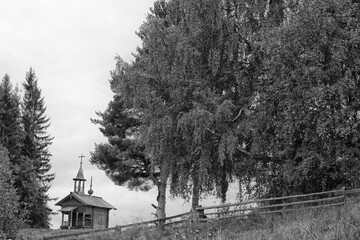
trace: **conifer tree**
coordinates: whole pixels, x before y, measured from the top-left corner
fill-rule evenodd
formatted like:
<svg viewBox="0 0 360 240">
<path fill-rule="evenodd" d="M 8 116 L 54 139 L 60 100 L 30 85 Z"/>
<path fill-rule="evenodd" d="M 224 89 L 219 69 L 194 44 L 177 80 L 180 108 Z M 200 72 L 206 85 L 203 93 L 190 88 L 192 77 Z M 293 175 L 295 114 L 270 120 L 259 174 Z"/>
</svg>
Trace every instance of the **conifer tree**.
<svg viewBox="0 0 360 240">
<path fill-rule="evenodd" d="M 119 185 L 124 185 L 131 189 L 138 189 L 146 191 L 150 189 L 151 185 L 148 181 L 157 177 L 157 173 L 153 171 L 150 160 L 145 157 L 143 147 L 138 143 L 138 139 L 136 139 L 137 129 L 140 125 L 140 121 L 136 113 L 132 112 L 131 109 L 126 108 L 124 103 L 118 96 L 114 96 L 114 100 L 110 102 L 106 111 L 104 112 L 97 112 L 97 115 L 102 119 L 91 119 L 92 123 L 100 125 L 100 130 L 104 136 L 108 138 L 108 143 L 102 144 L 96 144 L 94 152 L 92 152 L 90 162 L 106 172 L 107 176 Z"/>
<path fill-rule="evenodd" d="M 115 95 L 105 112 L 96 112 L 101 119 L 91 119 L 92 123 L 101 125 L 100 130 L 108 139 L 108 143 L 95 145 L 95 151 L 91 153 L 91 163 L 96 165 L 101 169 L 118 185 L 124 185 L 131 189 L 139 189 L 145 191 L 149 190 L 154 184 L 158 189 L 158 202 L 157 217 L 161 218 L 165 217 L 165 193 L 167 177 L 160 174 L 166 172 L 161 170 L 158 162 L 145 153 L 145 147 L 138 135 L 141 133 L 140 128 L 143 121 L 143 113 L 134 108 L 129 102 L 129 100 L 124 98 L 118 94 L 119 80 L 123 80 L 131 73 L 128 64 L 124 63 L 121 58 L 117 58 L 117 67 L 115 71 L 112 71 L 111 88 Z M 124 94 L 132 94 L 125 91 Z"/>
<path fill-rule="evenodd" d="M 39 192 L 39 187 L 34 168 L 32 159 L 22 155 L 23 143 L 25 134 L 22 128 L 20 104 L 20 98 L 17 93 L 17 90 L 12 88 L 9 75 L 5 75 L 0 85 L 0 136 L 0 142 L 7 150 L 10 161 L 10 168 L 12 172 L 13 180 L 12 182 L 17 192 L 17 196 L 19 197 L 20 206 L 24 211 L 34 205 L 36 201 L 35 199 Z M 26 213 L 30 215 L 31 211 Z"/>
<path fill-rule="evenodd" d="M 21 149 L 24 135 L 21 126 L 21 117 L 20 102 L 20 98 L 17 93 L 16 89 L 13 89 L 10 79 L 9 75 L 6 74 L 3 78 L 0 84 L 0 143 L 8 149 L 11 162 L 15 165 L 17 160 L 21 154 Z"/>
<path fill-rule="evenodd" d="M 23 156 L 27 157 L 31 162 L 36 175 L 39 191 L 34 200 L 30 214 L 30 221 L 33 226 L 45 227 L 49 227 L 49 210 L 46 205 L 50 199 L 47 193 L 50 186 L 50 182 L 54 179 L 55 175 L 49 172 L 51 168 L 50 160 L 51 156 L 49 149 L 53 138 L 48 134 L 47 130 L 50 125 L 50 119 L 45 115 L 46 109 L 44 99 L 41 95 L 41 91 L 38 85 L 37 78 L 34 70 L 31 67 L 26 76 L 25 82 L 23 83 L 24 93 L 22 111 L 22 123 L 25 134 L 23 148 Z"/>
</svg>

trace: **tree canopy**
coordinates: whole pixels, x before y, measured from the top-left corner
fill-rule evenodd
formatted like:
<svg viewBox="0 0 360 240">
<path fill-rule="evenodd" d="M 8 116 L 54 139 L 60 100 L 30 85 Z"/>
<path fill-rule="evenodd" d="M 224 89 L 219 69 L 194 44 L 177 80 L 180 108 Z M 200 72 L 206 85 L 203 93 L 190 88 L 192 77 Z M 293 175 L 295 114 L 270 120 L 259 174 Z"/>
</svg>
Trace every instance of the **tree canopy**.
<svg viewBox="0 0 360 240">
<path fill-rule="evenodd" d="M 142 41 L 142 46 L 137 49 L 132 63 L 126 63 L 117 56 L 117 68 L 112 74 L 111 87 L 115 95 L 106 112 L 98 114 L 103 120 L 93 121 L 104 126 L 101 130 L 110 140 L 100 152 L 97 144 L 95 152 L 107 153 L 93 161 L 106 170 L 115 166 L 117 170 L 115 179 L 121 184 L 132 182 L 138 179 L 141 184 L 144 179 L 138 166 L 145 167 L 144 160 L 163 177 L 159 181 L 169 186 L 172 195 L 192 199 L 192 207 L 196 207 L 202 195 L 215 194 L 225 202 L 229 184 L 236 181 L 256 197 L 261 197 L 329 190 L 339 186 L 356 187 L 360 184 L 356 173 L 359 169 L 359 79 L 359 2 L 347 0 L 275 0 L 264 1 L 204 0 L 199 1 L 181 0 L 157 0 L 137 34 Z M 141 153 L 141 161 L 136 162 L 130 153 Z"/>
</svg>

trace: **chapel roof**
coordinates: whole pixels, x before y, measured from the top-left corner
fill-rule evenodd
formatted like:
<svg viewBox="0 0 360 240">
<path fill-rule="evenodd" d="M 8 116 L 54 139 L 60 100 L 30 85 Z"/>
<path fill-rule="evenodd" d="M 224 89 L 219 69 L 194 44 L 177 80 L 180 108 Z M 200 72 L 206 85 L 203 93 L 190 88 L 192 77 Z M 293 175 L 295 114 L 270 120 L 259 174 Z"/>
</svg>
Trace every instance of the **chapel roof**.
<svg viewBox="0 0 360 240">
<path fill-rule="evenodd" d="M 71 193 L 55 204 L 61 206 L 66 204 L 66 202 L 72 198 L 74 198 L 80 202 L 82 204 L 86 206 L 90 206 L 97 207 L 101 208 L 112 209 L 116 210 L 116 208 L 104 200 L 100 197 L 87 195 L 78 194 L 73 192 L 69 192 Z"/>
</svg>

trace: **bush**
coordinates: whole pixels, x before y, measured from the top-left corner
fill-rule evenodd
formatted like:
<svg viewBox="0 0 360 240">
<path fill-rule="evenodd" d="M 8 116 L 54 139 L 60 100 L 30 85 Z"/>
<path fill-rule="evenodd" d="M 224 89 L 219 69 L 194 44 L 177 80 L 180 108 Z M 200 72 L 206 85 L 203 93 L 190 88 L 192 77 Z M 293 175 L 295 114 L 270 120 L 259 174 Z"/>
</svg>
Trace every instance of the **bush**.
<svg viewBox="0 0 360 240">
<path fill-rule="evenodd" d="M 0 230 L 1 234 L 5 235 L 9 238 L 13 238 L 17 233 L 22 226 L 24 222 L 23 218 L 25 215 L 24 211 L 20 209 L 19 199 L 16 192 L 15 188 L 13 187 L 13 183 L 12 174 L 10 170 L 10 164 L 8 156 L 7 150 L 0 145 L 0 200 Z"/>
</svg>

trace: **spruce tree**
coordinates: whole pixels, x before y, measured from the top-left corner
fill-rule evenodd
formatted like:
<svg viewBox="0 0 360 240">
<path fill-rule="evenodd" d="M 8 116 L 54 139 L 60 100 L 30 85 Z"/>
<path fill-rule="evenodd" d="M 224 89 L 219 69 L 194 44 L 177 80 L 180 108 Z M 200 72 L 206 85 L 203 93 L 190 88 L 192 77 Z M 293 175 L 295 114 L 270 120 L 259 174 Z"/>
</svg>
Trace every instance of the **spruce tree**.
<svg viewBox="0 0 360 240">
<path fill-rule="evenodd" d="M 31 67 L 26 76 L 25 82 L 23 84 L 24 92 L 22 112 L 22 121 L 25 134 L 23 149 L 23 155 L 32 161 L 32 165 L 34 169 L 39 187 L 39 192 L 37 196 L 35 196 L 35 201 L 32 207 L 30 215 L 30 223 L 32 226 L 43 227 L 49 227 L 49 216 L 50 212 L 46 205 L 50 199 L 47 193 L 50 186 L 50 182 L 54 179 L 55 175 L 49 172 L 51 168 L 50 160 L 51 156 L 49 151 L 49 147 L 52 143 L 53 138 L 48 134 L 47 130 L 50 125 L 50 119 L 45 114 L 46 109 L 44 99 L 41 95 L 41 91 L 37 82 L 38 81 L 34 70 Z"/>
<path fill-rule="evenodd" d="M 20 207 L 25 210 L 35 205 L 36 197 L 39 192 L 39 187 L 37 179 L 36 180 L 35 170 L 33 166 L 33 160 L 22 155 L 22 148 L 25 134 L 22 127 L 22 123 L 20 105 L 20 98 L 17 92 L 17 89 L 13 89 L 9 75 L 6 74 L 2 80 L 0 87 L 0 144 L 6 148 L 7 150 L 6 158 L 9 158 L 10 162 L 10 169 L 12 173 L 12 183 L 17 192 L 17 196 L 19 197 Z"/>
<path fill-rule="evenodd" d="M 17 160 L 21 154 L 21 145 L 24 135 L 21 126 L 21 121 L 20 98 L 16 89 L 13 89 L 10 79 L 9 75 L 6 74 L 3 78 L 0 84 L 0 143 L 8 149 L 11 163 L 15 166 Z"/>
</svg>

